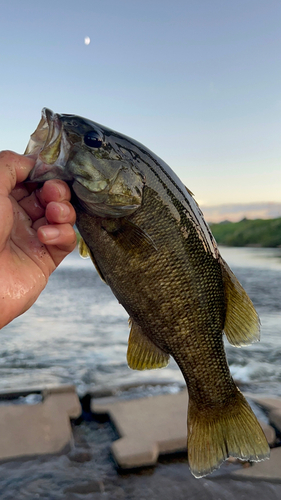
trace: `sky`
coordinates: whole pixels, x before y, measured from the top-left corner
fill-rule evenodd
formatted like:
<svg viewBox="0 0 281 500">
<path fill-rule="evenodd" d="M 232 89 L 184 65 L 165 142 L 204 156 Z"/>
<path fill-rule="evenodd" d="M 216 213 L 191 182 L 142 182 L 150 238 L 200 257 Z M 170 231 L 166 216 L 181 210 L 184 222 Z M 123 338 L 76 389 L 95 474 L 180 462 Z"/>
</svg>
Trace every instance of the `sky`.
<svg viewBox="0 0 281 500">
<path fill-rule="evenodd" d="M 1 3 L 0 37 L 0 148 L 23 152 L 31 134 L 38 124 L 42 107 L 50 107 L 54 112 L 80 115 L 132 137 L 145 145 L 170 165 L 203 206 L 227 203 L 281 202 L 281 0 L 105 0 L 49 0 L 45 2 L 38 0 L 6 0 Z M 90 45 L 84 43 L 85 37 L 90 37 Z"/>
</svg>

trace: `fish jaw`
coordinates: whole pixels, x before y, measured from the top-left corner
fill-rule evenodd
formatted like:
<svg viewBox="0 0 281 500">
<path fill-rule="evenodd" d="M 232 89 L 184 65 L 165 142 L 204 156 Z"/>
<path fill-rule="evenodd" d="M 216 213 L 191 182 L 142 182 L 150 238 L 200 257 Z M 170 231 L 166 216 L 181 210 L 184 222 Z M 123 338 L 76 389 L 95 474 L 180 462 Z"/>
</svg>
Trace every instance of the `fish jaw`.
<svg viewBox="0 0 281 500">
<path fill-rule="evenodd" d="M 36 159 L 35 165 L 29 175 L 27 181 L 36 182 L 43 182 L 50 179 L 56 178 L 66 180 L 64 181 L 72 180 L 72 176 L 68 174 L 65 168 L 70 148 L 71 147 L 62 129 L 62 124 L 59 115 L 54 113 L 47 108 L 43 108 L 40 122 L 31 137 L 24 153 L 26 155 Z"/>
</svg>

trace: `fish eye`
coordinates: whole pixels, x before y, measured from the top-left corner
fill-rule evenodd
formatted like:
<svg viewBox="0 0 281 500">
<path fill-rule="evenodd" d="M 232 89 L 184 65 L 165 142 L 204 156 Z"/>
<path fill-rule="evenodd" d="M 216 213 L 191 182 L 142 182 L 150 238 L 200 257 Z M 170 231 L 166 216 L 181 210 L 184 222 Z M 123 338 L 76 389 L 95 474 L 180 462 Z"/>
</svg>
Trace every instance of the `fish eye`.
<svg viewBox="0 0 281 500">
<path fill-rule="evenodd" d="M 89 147 L 94 148 L 100 148 L 102 145 L 102 140 L 98 133 L 94 131 L 89 131 L 91 132 L 86 133 L 84 137 L 84 144 Z"/>
</svg>

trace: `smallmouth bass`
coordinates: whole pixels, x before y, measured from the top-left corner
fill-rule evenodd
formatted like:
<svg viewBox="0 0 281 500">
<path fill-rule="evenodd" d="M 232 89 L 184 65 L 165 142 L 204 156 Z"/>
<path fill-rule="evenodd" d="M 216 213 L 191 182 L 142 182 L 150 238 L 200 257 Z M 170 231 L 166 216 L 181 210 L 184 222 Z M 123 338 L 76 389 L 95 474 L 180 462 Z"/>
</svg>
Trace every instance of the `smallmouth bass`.
<svg viewBox="0 0 281 500">
<path fill-rule="evenodd" d="M 77 212 L 77 226 L 82 238 L 80 253 L 90 255 L 100 276 L 111 288 L 114 294 L 130 315 L 130 331 L 127 356 L 128 364 L 132 369 L 151 369 L 167 366 L 170 355 L 175 359 L 185 378 L 189 395 L 188 420 L 188 454 L 190 469 L 194 476 L 201 477 L 211 473 L 230 455 L 244 460 L 259 461 L 269 457 L 269 447 L 262 430 L 250 407 L 231 377 L 224 350 L 223 331 L 234 346 L 246 345 L 259 339 L 259 319 L 251 301 L 234 275 L 220 255 L 215 241 L 192 194 L 164 162 L 140 143 L 89 120 L 74 115 L 56 114 L 45 108 L 40 123 L 31 137 L 25 153 L 37 159 L 28 179 L 32 182 L 42 182 L 56 177 L 69 183 L 72 191 L 72 202 Z"/>
</svg>

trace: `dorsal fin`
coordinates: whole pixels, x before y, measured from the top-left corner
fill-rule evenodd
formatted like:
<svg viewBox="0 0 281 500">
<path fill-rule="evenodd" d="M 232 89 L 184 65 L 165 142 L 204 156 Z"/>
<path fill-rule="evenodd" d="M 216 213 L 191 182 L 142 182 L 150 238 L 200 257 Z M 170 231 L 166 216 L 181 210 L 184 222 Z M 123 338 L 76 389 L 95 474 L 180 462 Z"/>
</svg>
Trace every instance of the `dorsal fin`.
<svg viewBox="0 0 281 500">
<path fill-rule="evenodd" d="M 131 325 L 131 329 L 128 343 L 127 360 L 128 364 L 130 368 L 140 370 L 160 368 L 167 366 L 169 359 L 169 354 L 166 353 L 152 342 L 142 331 L 141 327 L 135 322 L 130 317 L 129 324 Z"/>
<path fill-rule="evenodd" d="M 239 347 L 239 346 L 248 345 L 259 340 L 260 338 L 260 320 L 252 302 L 242 286 L 237 279 L 224 260 L 221 258 L 221 264 L 226 301 L 226 315 L 224 327 L 224 331 L 229 342 L 233 345 Z"/>
<path fill-rule="evenodd" d="M 194 195 L 189 188 L 188 189 L 186 185 L 185 187 L 186 189 L 189 194 L 194 198 Z"/>
</svg>

